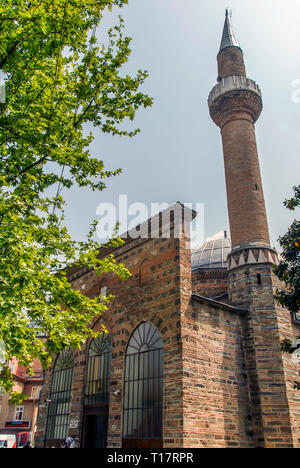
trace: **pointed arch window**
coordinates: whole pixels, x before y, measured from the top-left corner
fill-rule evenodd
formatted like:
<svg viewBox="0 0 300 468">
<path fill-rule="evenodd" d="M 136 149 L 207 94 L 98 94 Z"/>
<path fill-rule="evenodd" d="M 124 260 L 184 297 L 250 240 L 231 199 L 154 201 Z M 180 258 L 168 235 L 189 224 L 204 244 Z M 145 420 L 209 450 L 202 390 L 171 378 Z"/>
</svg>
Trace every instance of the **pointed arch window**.
<svg viewBox="0 0 300 468">
<path fill-rule="evenodd" d="M 164 355 L 163 344 L 160 333 L 156 327 L 152 324 L 144 321 L 133 333 L 127 347 L 125 367 L 123 431 L 123 447 L 162 447 L 163 396 L 163 359 Z"/>
<path fill-rule="evenodd" d="M 85 406 L 90 406 L 109 405 L 109 400 L 110 372 L 111 366 L 111 360 L 112 342 L 111 337 L 107 334 L 103 333 L 91 342 L 89 349 L 87 376 L 85 390 Z"/>
<path fill-rule="evenodd" d="M 63 440 L 68 436 L 70 417 L 71 395 L 73 383 L 74 363 L 74 354 L 72 349 L 68 348 L 60 353 L 57 358 L 53 371 L 51 390 L 49 401 L 46 436 L 46 440 Z"/>
</svg>

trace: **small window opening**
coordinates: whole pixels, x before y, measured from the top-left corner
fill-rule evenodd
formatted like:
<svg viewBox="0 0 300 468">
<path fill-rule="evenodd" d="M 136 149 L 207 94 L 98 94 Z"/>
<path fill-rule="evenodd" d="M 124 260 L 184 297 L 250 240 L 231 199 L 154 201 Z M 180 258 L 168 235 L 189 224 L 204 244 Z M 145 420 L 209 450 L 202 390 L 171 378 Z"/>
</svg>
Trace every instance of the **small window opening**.
<svg viewBox="0 0 300 468">
<path fill-rule="evenodd" d="M 257 274 L 257 284 L 260 285 L 262 284 L 261 274 Z"/>
</svg>

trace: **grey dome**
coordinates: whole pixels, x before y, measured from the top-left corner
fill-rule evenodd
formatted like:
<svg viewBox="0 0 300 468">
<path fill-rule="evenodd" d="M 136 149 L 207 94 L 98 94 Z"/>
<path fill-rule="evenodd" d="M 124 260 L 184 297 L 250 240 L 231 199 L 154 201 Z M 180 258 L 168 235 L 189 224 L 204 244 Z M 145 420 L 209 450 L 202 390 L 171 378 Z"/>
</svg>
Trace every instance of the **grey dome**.
<svg viewBox="0 0 300 468">
<path fill-rule="evenodd" d="M 231 250 L 231 240 L 228 238 L 221 239 L 213 240 L 205 242 L 201 247 L 192 251 L 192 258 L 191 262 L 192 270 L 201 269 L 227 269 L 227 257 Z"/>
</svg>

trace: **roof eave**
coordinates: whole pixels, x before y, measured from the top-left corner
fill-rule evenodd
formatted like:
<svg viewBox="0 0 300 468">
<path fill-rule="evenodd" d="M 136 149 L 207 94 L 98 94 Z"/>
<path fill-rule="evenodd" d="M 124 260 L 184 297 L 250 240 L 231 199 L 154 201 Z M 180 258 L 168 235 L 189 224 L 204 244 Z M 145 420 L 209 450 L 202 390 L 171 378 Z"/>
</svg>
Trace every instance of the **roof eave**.
<svg viewBox="0 0 300 468">
<path fill-rule="evenodd" d="M 227 310 L 231 312 L 237 313 L 239 315 L 244 315 L 249 312 L 247 309 L 240 308 L 220 302 L 216 300 L 207 298 L 196 294 L 192 294 L 192 300 L 194 300 L 197 302 L 206 303 L 207 305 L 211 305 L 212 307 L 216 307 Z"/>
</svg>

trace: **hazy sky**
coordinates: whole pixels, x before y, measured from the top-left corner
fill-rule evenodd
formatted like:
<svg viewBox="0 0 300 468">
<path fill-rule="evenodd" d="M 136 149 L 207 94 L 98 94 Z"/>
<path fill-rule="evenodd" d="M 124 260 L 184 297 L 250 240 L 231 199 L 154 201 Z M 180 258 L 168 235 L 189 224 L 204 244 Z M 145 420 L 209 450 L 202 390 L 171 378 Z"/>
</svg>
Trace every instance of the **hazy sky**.
<svg viewBox="0 0 300 468">
<path fill-rule="evenodd" d="M 139 68 L 148 70 L 150 75 L 143 90 L 155 98 L 154 108 L 138 112 L 135 123 L 143 132 L 133 139 L 106 136 L 96 131 L 96 138 L 92 148 L 93 154 L 100 154 L 108 169 L 123 167 L 123 174 L 110 180 L 105 191 L 98 193 L 74 189 L 68 195 L 67 221 L 73 236 L 80 240 L 86 233 L 90 223 L 96 216 L 98 203 L 111 202 L 117 205 L 119 194 L 127 194 L 129 203 L 142 202 L 149 206 L 154 202 L 205 203 L 205 238 L 230 227 L 228 222 L 224 171 L 220 131 L 210 119 L 207 104 L 208 93 L 216 83 L 217 71 L 216 57 L 219 49 L 223 29 L 225 8 L 229 6 L 233 11 L 233 27 L 244 53 L 248 77 L 254 79 L 260 86 L 263 94 L 264 110 L 256 126 L 256 132 L 271 238 L 274 245 L 279 235 L 285 233 L 294 216 L 281 203 L 292 194 L 292 186 L 300 184 L 300 117 L 300 103 L 293 102 L 292 95 L 295 90 L 292 86 L 300 76 L 300 0 L 294 0 L 232 0 L 228 6 L 228 0 L 129 0 L 129 5 L 122 10 L 117 10 L 108 18 L 108 24 L 121 12 L 126 22 L 126 34 L 132 37 L 132 57 L 123 72 L 133 73 Z M 99 37 L 106 31 L 105 23 L 98 32 Z"/>
</svg>

